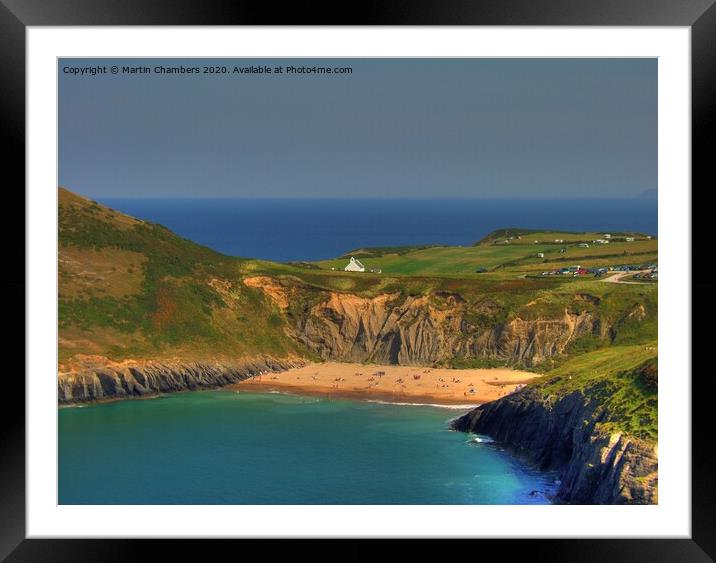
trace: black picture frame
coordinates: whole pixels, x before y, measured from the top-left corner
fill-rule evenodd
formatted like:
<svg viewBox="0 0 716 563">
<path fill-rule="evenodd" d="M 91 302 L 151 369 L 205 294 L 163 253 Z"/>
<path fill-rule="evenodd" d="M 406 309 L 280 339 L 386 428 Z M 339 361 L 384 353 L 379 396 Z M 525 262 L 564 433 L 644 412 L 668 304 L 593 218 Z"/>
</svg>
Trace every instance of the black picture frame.
<svg viewBox="0 0 716 563">
<path fill-rule="evenodd" d="M 5 239 L 12 244 L 24 230 L 23 222 L 25 171 L 25 34 L 27 26 L 170 25 L 353 25 L 687 26 L 691 28 L 692 85 L 692 257 L 706 249 L 709 232 L 696 226 L 696 216 L 710 212 L 708 205 L 693 206 L 694 197 L 715 185 L 713 168 L 714 118 L 716 111 L 716 7 L 712 0 L 603 0 L 599 2 L 582 0 L 403 0 L 380 2 L 367 0 L 352 4 L 320 1 L 282 6 L 270 2 L 167 0 L 0 0 L 0 134 L 4 138 L 3 167 L 5 204 L 11 211 L 2 222 Z M 501 549 L 513 556 L 522 556 L 549 561 L 712 561 L 716 555 L 714 536 L 716 493 L 709 385 L 710 370 L 698 370 L 698 351 L 708 349 L 708 332 L 693 324 L 692 329 L 693 366 L 692 389 L 692 534 L 690 539 L 600 539 L 468 540 L 456 542 L 449 549 L 464 547 L 479 556 L 487 547 Z M 25 539 L 25 385 L 13 360 L 3 377 L 4 404 L 0 413 L 0 556 L 9 561 L 132 561 L 160 553 L 163 558 L 179 555 L 181 561 L 210 556 L 211 540 L 55 540 Z M 274 548 L 290 550 L 291 557 L 320 553 L 353 558 L 370 556 L 378 540 L 354 541 L 354 547 L 315 545 L 313 541 L 274 541 Z M 6 308 L 18 320 L 25 286 L 20 245 L 7 244 L 4 254 L 14 273 L 1 279 Z M 692 284 L 692 303 L 698 303 L 699 317 L 710 318 L 716 284 L 706 265 Z M 24 343 L 24 310 L 21 323 L 11 325 L 5 349 L 12 354 Z M 380 552 L 386 555 L 398 548 L 405 557 L 412 546 L 381 541 Z M 242 542 L 235 554 L 248 554 L 259 540 L 229 540 Z M 688 367 L 681 376 L 688 382 Z"/>
</svg>

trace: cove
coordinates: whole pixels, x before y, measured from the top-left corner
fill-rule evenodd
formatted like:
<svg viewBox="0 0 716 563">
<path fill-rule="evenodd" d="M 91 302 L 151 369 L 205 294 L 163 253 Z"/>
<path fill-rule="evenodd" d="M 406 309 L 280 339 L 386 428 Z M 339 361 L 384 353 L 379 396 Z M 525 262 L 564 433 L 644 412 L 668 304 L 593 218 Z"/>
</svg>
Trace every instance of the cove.
<svg viewBox="0 0 716 563">
<path fill-rule="evenodd" d="M 448 422 L 464 411 L 428 406 L 401 405 L 267 393 L 204 391 L 59 409 L 59 504 L 548 504 L 556 476 L 534 471 L 493 443 L 468 434 L 448 430 Z"/>
</svg>

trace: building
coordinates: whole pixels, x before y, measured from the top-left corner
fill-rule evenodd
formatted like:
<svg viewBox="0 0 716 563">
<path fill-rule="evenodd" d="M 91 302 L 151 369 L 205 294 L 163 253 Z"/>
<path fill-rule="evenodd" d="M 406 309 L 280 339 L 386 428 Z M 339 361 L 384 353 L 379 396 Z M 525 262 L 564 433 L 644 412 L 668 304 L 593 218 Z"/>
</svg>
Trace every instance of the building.
<svg viewBox="0 0 716 563">
<path fill-rule="evenodd" d="M 609 239 L 611 238 L 611 234 L 607 234 L 609 233 L 603 235 L 605 239 Z"/>
<path fill-rule="evenodd" d="M 361 262 L 357 260 L 353 257 L 351 257 L 349 262 L 344 269 L 347 272 L 365 272 L 365 266 Z"/>
</svg>

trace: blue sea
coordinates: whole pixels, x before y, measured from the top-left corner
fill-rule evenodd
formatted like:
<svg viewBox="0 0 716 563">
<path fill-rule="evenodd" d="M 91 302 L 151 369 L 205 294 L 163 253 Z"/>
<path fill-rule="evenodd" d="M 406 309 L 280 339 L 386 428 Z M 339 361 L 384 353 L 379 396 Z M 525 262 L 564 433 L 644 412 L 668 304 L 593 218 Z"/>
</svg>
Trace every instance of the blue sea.
<svg viewBox="0 0 716 563">
<path fill-rule="evenodd" d="M 145 399 L 59 409 L 59 504 L 546 504 L 554 489 L 555 475 L 533 471 L 492 443 L 476 442 L 475 436 L 448 430 L 449 420 L 465 411 L 426 406 L 407 406 L 268 393 L 239 393 L 232 391 L 207 391 L 176 394 Z"/>
<path fill-rule="evenodd" d="M 360 247 L 426 244 L 470 245 L 496 229 L 508 227 L 537 228 L 573 231 L 636 231 L 657 236 L 657 200 L 650 198 L 629 199 L 273 199 L 100 199 L 101 203 L 142 219 L 162 224 L 182 236 L 228 255 L 265 259 L 283 262 L 316 260 L 336 257 Z"/>
</svg>

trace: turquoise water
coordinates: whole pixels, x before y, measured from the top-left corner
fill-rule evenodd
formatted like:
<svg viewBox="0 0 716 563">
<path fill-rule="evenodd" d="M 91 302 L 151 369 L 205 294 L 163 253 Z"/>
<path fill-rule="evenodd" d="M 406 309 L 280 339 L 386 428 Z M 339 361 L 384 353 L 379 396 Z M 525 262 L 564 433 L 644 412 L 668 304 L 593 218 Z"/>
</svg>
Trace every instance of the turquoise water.
<svg viewBox="0 0 716 563">
<path fill-rule="evenodd" d="M 476 442 L 474 436 L 447 430 L 448 421 L 463 411 L 424 406 L 405 406 L 289 395 L 208 391 L 176 394 L 149 399 L 59 409 L 59 504 L 545 504 L 545 497 L 532 491 L 549 492 L 555 476 L 533 472 L 493 444 Z"/>
</svg>

